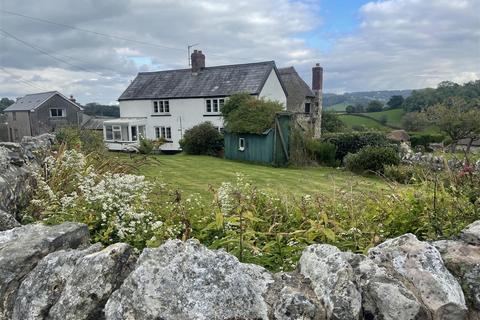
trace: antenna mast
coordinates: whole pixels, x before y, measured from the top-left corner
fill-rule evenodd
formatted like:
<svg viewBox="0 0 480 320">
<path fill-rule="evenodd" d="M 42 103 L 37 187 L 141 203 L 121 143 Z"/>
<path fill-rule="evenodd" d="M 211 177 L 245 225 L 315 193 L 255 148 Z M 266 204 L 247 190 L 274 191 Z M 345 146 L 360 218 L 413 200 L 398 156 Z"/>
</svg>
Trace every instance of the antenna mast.
<svg viewBox="0 0 480 320">
<path fill-rule="evenodd" d="M 188 66 L 191 67 L 191 58 L 190 49 L 195 46 L 199 45 L 199 43 L 194 43 L 196 44 L 187 45 L 188 57 Z"/>
</svg>

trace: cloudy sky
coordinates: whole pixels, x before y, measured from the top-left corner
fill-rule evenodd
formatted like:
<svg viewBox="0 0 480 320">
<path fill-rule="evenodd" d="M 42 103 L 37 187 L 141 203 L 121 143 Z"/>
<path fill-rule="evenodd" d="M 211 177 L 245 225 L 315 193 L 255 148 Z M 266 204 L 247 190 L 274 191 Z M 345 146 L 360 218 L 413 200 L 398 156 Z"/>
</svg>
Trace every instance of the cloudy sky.
<svg viewBox="0 0 480 320">
<path fill-rule="evenodd" d="M 0 96 L 14 97 L 41 91 L 58 90 L 67 95 L 72 94 L 82 103 L 92 102 L 113 103 L 139 71 L 187 68 L 187 44 L 199 44 L 193 48 L 204 50 L 207 66 L 273 60 L 280 67 L 293 65 L 309 84 L 311 67 L 318 61 L 325 69 L 325 92 L 335 92 L 432 87 L 445 79 L 461 83 L 480 78 L 480 0 L 386 0 L 376 1 L 354 0 L 93 0 L 0 0 Z"/>
</svg>

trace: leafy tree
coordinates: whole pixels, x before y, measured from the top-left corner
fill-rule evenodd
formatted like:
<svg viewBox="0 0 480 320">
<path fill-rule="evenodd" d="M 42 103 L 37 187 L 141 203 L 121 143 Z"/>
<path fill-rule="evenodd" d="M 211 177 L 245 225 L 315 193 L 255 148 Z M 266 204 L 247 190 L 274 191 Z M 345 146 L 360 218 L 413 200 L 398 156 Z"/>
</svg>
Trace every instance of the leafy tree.
<svg viewBox="0 0 480 320">
<path fill-rule="evenodd" d="M 15 101 L 5 97 L 0 99 L 0 113 L 4 111 L 4 110 L 15 102 Z"/>
<path fill-rule="evenodd" d="M 387 104 L 390 109 L 396 109 L 401 108 L 404 101 L 404 100 L 403 96 L 399 95 L 392 95 Z"/>
<path fill-rule="evenodd" d="M 345 110 L 346 110 L 347 113 L 355 113 L 356 111 L 355 107 L 352 105 L 348 105 Z"/>
<path fill-rule="evenodd" d="M 365 108 L 363 104 L 359 103 L 358 103 L 356 104 L 355 105 L 355 112 L 357 113 L 361 113 L 365 111 Z"/>
<path fill-rule="evenodd" d="M 418 112 L 409 112 L 404 115 L 402 119 L 402 126 L 405 130 L 410 131 L 420 131 L 424 129 L 428 126 L 428 122 L 425 113 L 416 111 Z"/>
<path fill-rule="evenodd" d="M 373 100 L 368 103 L 366 111 L 369 112 L 375 112 L 382 111 L 383 109 L 383 103 L 377 100 Z"/>
<path fill-rule="evenodd" d="M 102 105 L 95 102 L 91 102 L 93 103 L 87 103 L 84 107 L 84 113 L 88 115 L 95 116 L 115 117 L 119 117 L 120 115 L 119 108 L 118 106 L 110 105 Z"/>
<path fill-rule="evenodd" d="M 345 125 L 341 120 L 337 114 L 333 112 L 328 111 L 326 112 L 322 112 L 321 127 L 321 128 L 322 133 L 327 133 L 340 132 L 344 130 L 345 129 Z"/>
<path fill-rule="evenodd" d="M 260 134 L 272 126 L 277 112 L 283 111 L 283 106 L 279 102 L 260 99 L 250 96 L 247 97 L 244 93 L 232 96 L 234 101 L 230 98 L 223 108 L 222 113 L 224 117 L 225 129 L 230 132 L 237 133 L 247 133 Z"/>
<path fill-rule="evenodd" d="M 477 139 L 480 135 L 480 101 L 476 100 L 476 105 L 472 106 L 463 99 L 454 98 L 443 104 L 438 104 L 428 108 L 426 112 L 429 122 L 435 125 L 447 135 L 452 141 L 452 147 L 454 151 L 457 142 L 462 139 Z"/>
<path fill-rule="evenodd" d="M 211 122 L 204 122 L 185 131 L 183 138 L 180 142 L 183 151 L 189 154 L 194 154 L 217 155 L 223 148 L 223 137 L 213 125 Z"/>
</svg>

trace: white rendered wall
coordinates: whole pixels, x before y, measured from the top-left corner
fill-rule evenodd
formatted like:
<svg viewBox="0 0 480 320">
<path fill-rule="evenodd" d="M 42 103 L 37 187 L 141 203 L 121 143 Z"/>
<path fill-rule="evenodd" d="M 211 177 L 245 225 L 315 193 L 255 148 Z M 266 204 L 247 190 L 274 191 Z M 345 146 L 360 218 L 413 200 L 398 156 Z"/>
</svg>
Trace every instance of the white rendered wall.
<svg viewBox="0 0 480 320">
<path fill-rule="evenodd" d="M 169 99 L 170 115 L 166 116 L 153 114 L 153 100 L 138 100 L 120 101 L 120 117 L 147 117 L 146 132 L 147 139 L 155 139 L 155 132 L 154 127 L 160 126 L 171 127 L 172 143 L 168 143 L 162 146 L 162 150 L 179 150 L 179 141 L 186 130 L 196 125 L 209 120 L 215 127 L 223 127 L 223 118 L 219 115 L 206 114 L 205 99 L 201 98 L 194 98 L 190 99 Z"/>
<path fill-rule="evenodd" d="M 262 89 L 259 96 L 268 100 L 278 101 L 283 104 L 285 110 L 286 108 L 287 98 L 285 93 L 277 76 L 274 70 L 272 69 L 269 76 Z"/>
</svg>

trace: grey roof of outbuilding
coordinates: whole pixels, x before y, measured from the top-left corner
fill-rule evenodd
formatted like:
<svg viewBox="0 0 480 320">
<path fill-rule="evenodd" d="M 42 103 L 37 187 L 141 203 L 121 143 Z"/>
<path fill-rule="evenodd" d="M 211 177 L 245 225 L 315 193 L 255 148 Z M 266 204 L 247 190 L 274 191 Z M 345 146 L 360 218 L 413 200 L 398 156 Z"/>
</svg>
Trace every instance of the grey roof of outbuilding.
<svg viewBox="0 0 480 320">
<path fill-rule="evenodd" d="M 69 101 L 76 106 L 82 111 L 82 107 L 76 103 L 70 100 L 59 92 L 57 91 L 51 91 L 47 92 L 25 95 L 24 97 L 20 98 L 13 104 L 4 110 L 5 112 L 12 111 L 27 111 L 34 110 L 52 97 L 58 94 L 60 96 L 65 99 Z"/>
<path fill-rule="evenodd" d="M 280 79 L 274 60 L 265 62 L 207 67 L 197 73 L 193 73 L 191 69 L 184 69 L 153 72 L 141 72 L 137 76 L 119 98 L 119 100 L 131 100 L 169 98 L 188 98 L 222 96 L 228 96 L 238 92 L 247 92 L 251 94 L 259 94 L 263 87 L 271 71 L 274 70 Z M 284 87 L 285 95 L 287 92 Z"/>
<path fill-rule="evenodd" d="M 292 97 L 298 95 L 301 100 L 303 101 L 305 97 L 315 97 L 314 93 L 301 77 L 298 74 L 293 66 L 292 67 L 280 68 L 278 70 L 282 81 L 285 87 L 290 98 L 294 98 Z"/>
</svg>

